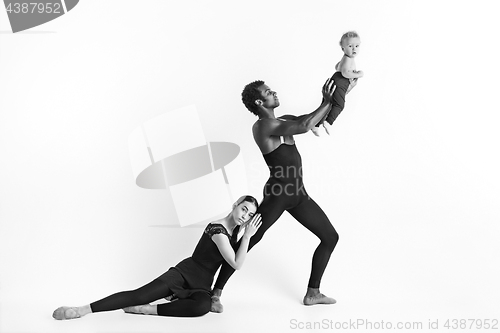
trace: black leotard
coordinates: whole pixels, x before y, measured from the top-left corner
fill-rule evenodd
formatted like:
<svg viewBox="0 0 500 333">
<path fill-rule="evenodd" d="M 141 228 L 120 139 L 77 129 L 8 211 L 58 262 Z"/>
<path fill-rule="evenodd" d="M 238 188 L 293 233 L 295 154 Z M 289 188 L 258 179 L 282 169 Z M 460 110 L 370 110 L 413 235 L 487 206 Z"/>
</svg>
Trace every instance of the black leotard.
<svg viewBox="0 0 500 333">
<path fill-rule="evenodd" d="M 257 211 L 262 217 L 262 224 L 254 236 L 250 239 L 249 250 L 262 239 L 264 234 L 282 214 L 286 210 L 300 223 L 322 240 L 313 255 L 312 268 L 308 286 L 312 288 L 319 288 L 321 278 L 331 255 L 338 241 L 338 235 L 334 228 L 323 211 L 306 192 L 303 182 L 301 157 L 295 144 L 283 144 L 263 156 L 270 170 L 270 177 L 266 183 L 263 192 L 264 198 Z M 234 270 L 230 265 L 224 263 L 215 285 L 217 289 L 222 289 Z"/>
<path fill-rule="evenodd" d="M 180 298 L 185 298 L 190 296 L 194 291 L 204 291 L 210 294 L 214 276 L 221 265 L 225 261 L 216 244 L 212 240 L 212 236 L 216 234 L 224 234 L 229 238 L 230 244 L 234 247 L 235 243 L 224 226 L 220 224 L 209 223 L 199 241 L 191 257 L 185 259 L 172 268 L 180 272 L 184 279 L 184 284 L 181 286 L 170 285 L 170 289 Z M 166 283 L 169 283 L 168 279 L 164 279 Z M 158 278 L 162 279 L 163 275 Z"/>
</svg>

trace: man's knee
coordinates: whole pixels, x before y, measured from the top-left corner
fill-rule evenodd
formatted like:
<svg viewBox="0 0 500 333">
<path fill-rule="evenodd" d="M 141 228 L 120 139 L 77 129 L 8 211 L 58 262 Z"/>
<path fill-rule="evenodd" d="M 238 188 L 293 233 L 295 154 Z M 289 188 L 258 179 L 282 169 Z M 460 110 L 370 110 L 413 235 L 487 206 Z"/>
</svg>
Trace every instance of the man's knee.
<svg viewBox="0 0 500 333">
<path fill-rule="evenodd" d="M 263 231 L 262 233 L 257 232 L 256 234 L 255 234 L 251 237 L 248 249 L 248 251 L 254 246 L 261 241 L 264 235 Z"/>
<path fill-rule="evenodd" d="M 324 242 L 328 247 L 331 251 L 333 251 L 337 244 L 339 239 L 339 235 L 334 229 L 333 231 L 328 233 L 328 234 L 323 237 L 322 242 Z"/>
</svg>

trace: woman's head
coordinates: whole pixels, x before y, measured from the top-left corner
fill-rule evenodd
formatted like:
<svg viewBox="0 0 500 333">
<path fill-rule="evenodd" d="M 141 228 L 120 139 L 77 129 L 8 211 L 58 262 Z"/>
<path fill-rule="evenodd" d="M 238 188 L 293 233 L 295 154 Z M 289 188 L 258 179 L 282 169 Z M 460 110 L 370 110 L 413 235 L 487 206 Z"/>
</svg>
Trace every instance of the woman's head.
<svg viewBox="0 0 500 333">
<path fill-rule="evenodd" d="M 230 213 L 234 220 L 237 225 L 241 225 L 249 221 L 255 214 L 257 210 L 258 206 L 258 202 L 254 197 L 247 195 L 241 197 L 233 204 L 233 208 L 231 213 Z"/>
</svg>

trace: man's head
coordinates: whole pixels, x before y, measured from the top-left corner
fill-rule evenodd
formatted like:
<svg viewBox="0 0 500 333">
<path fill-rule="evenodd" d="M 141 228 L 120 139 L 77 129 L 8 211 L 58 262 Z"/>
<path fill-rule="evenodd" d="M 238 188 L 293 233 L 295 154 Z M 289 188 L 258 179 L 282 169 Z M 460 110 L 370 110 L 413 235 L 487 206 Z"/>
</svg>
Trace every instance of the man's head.
<svg viewBox="0 0 500 333">
<path fill-rule="evenodd" d="M 277 97 L 275 92 L 270 89 L 263 80 L 257 80 L 246 85 L 242 92 L 242 101 L 249 111 L 258 116 L 260 107 L 269 108 L 273 108 L 279 106 L 279 101 Z"/>
<path fill-rule="evenodd" d="M 248 110 L 258 116 L 258 106 L 255 101 L 262 99 L 261 92 L 258 88 L 266 83 L 261 80 L 256 80 L 246 85 L 242 92 L 242 101 Z"/>
</svg>

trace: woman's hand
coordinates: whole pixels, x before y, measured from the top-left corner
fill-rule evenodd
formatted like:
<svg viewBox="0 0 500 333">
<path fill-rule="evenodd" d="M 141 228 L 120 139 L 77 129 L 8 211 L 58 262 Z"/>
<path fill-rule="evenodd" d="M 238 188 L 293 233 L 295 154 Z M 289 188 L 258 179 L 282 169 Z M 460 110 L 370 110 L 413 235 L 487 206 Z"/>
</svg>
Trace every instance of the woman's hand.
<svg viewBox="0 0 500 333">
<path fill-rule="evenodd" d="M 261 214 L 257 213 L 252 218 L 245 226 L 245 232 L 243 237 L 247 237 L 249 238 L 253 236 L 257 231 L 259 227 L 260 227 L 262 223 L 261 218 Z"/>
</svg>

